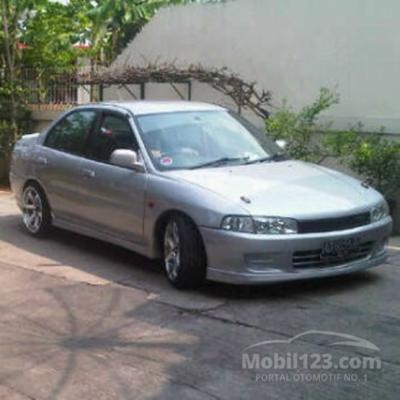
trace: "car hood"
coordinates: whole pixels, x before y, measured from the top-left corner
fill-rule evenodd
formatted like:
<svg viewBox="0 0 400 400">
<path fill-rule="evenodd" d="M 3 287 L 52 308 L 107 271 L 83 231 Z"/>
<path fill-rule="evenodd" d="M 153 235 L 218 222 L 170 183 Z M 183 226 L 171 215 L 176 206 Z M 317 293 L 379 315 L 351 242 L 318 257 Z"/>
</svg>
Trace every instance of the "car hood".
<svg viewBox="0 0 400 400">
<path fill-rule="evenodd" d="M 325 216 L 344 215 L 367 210 L 381 200 L 382 196 L 371 188 L 366 188 L 360 181 L 333 170 L 313 164 L 297 161 L 285 161 L 259 164 L 190 170 L 181 170 L 171 171 L 166 174 L 179 180 L 194 184 L 218 194 L 235 203 L 254 215 L 286 216 L 296 218 L 312 218 Z"/>
</svg>

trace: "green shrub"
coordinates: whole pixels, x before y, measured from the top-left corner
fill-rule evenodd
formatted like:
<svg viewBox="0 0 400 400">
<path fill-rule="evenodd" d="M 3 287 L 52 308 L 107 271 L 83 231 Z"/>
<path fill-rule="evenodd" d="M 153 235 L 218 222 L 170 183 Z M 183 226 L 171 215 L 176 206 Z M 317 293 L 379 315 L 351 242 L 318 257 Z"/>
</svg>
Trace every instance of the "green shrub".
<svg viewBox="0 0 400 400">
<path fill-rule="evenodd" d="M 329 131 L 330 124 L 321 124 L 318 119 L 321 113 L 340 101 L 337 93 L 325 88 L 321 88 L 317 99 L 310 105 L 302 108 L 300 111 L 296 112 L 284 102 L 281 108 L 266 120 L 266 129 L 269 135 L 276 140 L 284 140 L 287 144 L 287 151 L 290 156 L 297 159 L 319 163 L 328 156 L 323 144 L 315 138 L 315 133 L 325 132 Z"/>
<path fill-rule="evenodd" d="M 351 168 L 354 172 L 363 177 L 374 187 L 380 191 L 388 198 L 394 198 L 399 191 L 400 187 L 400 142 L 386 139 L 382 132 L 367 134 L 352 131 L 350 132 L 339 132 L 330 136 L 326 142 L 327 146 L 338 156 L 341 163 L 346 165 Z"/>
<path fill-rule="evenodd" d="M 362 178 L 366 179 L 371 185 L 379 190 L 388 198 L 394 197 L 400 188 L 400 141 L 385 139 L 383 131 L 372 133 L 363 133 L 361 124 L 346 131 L 331 131 L 331 124 L 320 124 L 318 119 L 321 113 L 340 101 L 337 93 L 326 88 L 322 88 L 316 100 L 309 106 L 303 107 L 300 111 L 296 112 L 285 103 L 273 116 L 266 120 L 266 130 L 276 140 L 285 140 L 287 144 L 287 151 L 290 156 L 296 159 L 320 163 L 328 157 L 335 157 L 341 163 L 347 166 Z"/>
<path fill-rule="evenodd" d="M 0 86 L 0 158 L 7 158 L 9 155 L 13 145 L 20 136 L 22 134 L 29 131 L 31 124 L 30 113 L 25 106 L 26 91 L 19 85 L 13 85 L 3 81 Z M 14 105 L 11 103 L 10 98 L 11 92 L 13 92 L 17 100 Z M 15 108 L 15 115 L 16 123 L 11 119 L 13 105 Z"/>
</svg>

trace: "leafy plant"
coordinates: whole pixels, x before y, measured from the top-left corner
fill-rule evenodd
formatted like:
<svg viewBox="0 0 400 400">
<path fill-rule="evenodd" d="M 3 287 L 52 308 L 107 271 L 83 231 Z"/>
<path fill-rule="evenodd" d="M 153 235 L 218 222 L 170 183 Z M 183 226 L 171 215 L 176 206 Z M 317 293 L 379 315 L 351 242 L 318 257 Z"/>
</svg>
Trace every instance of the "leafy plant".
<svg viewBox="0 0 400 400">
<path fill-rule="evenodd" d="M 9 82 L 2 82 L 0 86 L 0 158 L 6 157 L 7 158 L 13 145 L 20 135 L 23 132 L 28 130 L 28 126 L 30 122 L 29 117 L 29 113 L 24 104 L 24 96 L 26 95 L 26 91 L 18 84 Z M 11 119 L 11 110 L 14 109 L 15 119 Z M 10 93 L 13 93 L 14 97 L 14 103 L 11 102 Z"/>
<path fill-rule="evenodd" d="M 269 135 L 276 140 L 285 140 L 287 143 L 287 151 L 292 158 L 321 163 L 327 156 L 326 150 L 322 143 L 315 138 L 316 133 L 328 131 L 330 124 L 321 124 L 318 119 L 321 113 L 340 101 L 337 93 L 326 88 L 321 88 L 318 97 L 311 105 L 304 107 L 298 112 L 295 111 L 284 102 L 281 108 L 275 113 L 270 118 L 266 119 L 266 129 Z"/>
<path fill-rule="evenodd" d="M 290 156 L 296 159 L 320 163 L 328 157 L 337 158 L 339 162 L 347 166 L 358 175 L 368 181 L 371 185 L 379 190 L 388 198 L 395 197 L 400 188 L 400 141 L 386 139 L 383 131 L 372 133 L 363 133 L 363 125 L 359 124 L 346 131 L 332 131 L 329 123 L 324 125 L 319 122 L 320 114 L 339 102 L 339 97 L 337 93 L 326 88 L 322 88 L 317 98 L 311 105 L 304 107 L 298 112 L 293 111 L 286 103 L 271 117 L 265 121 L 268 134 L 276 140 L 285 140 L 287 144 L 287 150 Z"/>
<path fill-rule="evenodd" d="M 82 51 L 73 45 L 79 42 L 81 35 L 82 25 L 81 20 L 71 8 L 68 4 L 62 4 L 58 2 L 44 1 L 36 5 L 29 18 L 23 19 L 20 39 L 24 44 L 24 48 L 21 54 L 21 63 L 27 66 L 32 67 L 40 71 L 47 71 L 49 67 L 53 70 L 56 69 L 60 72 L 73 67 Z"/>
<path fill-rule="evenodd" d="M 326 142 L 327 146 L 339 157 L 340 162 L 346 165 L 359 175 L 366 178 L 369 184 L 381 191 L 388 198 L 394 198 L 400 189 L 400 142 L 393 140 L 389 140 L 384 137 L 383 132 L 364 134 L 353 131 L 348 132 L 338 132 L 330 136 Z"/>
<path fill-rule="evenodd" d="M 22 51 L 23 37 L 26 31 L 26 26 L 32 18 L 36 15 L 36 11 L 47 4 L 48 0 L 0 0 L 0 109 L 0 157 L 7 160 L 9 157 L 12 146 L 21 134 L 26 129 L 29 122 L 29 113 L 26 108 L 26 92 L 20 82 L 21 68 L 23 61 Z"/>
</svg>

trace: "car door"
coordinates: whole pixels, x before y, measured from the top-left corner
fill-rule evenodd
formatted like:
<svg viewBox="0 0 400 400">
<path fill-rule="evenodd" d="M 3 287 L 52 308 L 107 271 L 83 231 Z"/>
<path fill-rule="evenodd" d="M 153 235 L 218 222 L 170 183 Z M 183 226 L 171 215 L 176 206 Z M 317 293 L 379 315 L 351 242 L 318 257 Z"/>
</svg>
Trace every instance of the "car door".
<svg viewBox="0 0 400 400">
<path fill-rule="evenodd" d="M 139 243 L 143 241 L 143 220 L 146 182 L 146 173 L 110 164 L 109 160 L 112 152 L 118 149 L 130 149 L 138 151 L 137 141 L 129 121 L 125 115 L 117 112 L 103 112 L 100 121 L 89 137 L 85 151 L 85 158 L 80 167 L 84 182 L 82 187 L 84 214 L 84 222 L 93 229 L 127 241 Z"/>
<path fill-rule="evenodd" d="M 82 209 L 80 206 L 81 202 L 81 174 L 80 165 L 84 143 L 95 124 L 97 114 L 95 110 L 86 109 L 84 110 L 77 110 L 68 114 L 59 121 L 49 130 L 47 134 L 36 158 L 36 173 L 46 191 L 54 217 L 59 220 L 74 221 L 80 220 Z"/>
</svg>

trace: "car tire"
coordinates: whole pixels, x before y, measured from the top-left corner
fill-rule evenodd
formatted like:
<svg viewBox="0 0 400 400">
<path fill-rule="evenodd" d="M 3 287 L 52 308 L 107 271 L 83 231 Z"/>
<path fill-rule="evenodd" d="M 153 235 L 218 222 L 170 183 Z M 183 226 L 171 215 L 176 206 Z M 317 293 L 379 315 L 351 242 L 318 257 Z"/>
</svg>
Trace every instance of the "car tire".
<svg viewBox="0 0 400 400">
<path fill-rule="evenodd" d="M 38 184 L 31 182 L 24 189 L 22 197 L 22 202 L 23 224 L 28 233 L 36 237 L 44 237 L 51 231 L 51 223 L 52 221 L 50 208 L 45 194 L 42 188 Z"/>
<path fill-rule="evenodd" d="M 190 289 L 199 287 L 204 282 L 206 274 L 206 256 L 201 236 L 196 227 L 190 220 L 181 215 L 177 214 L 168 219 L 163 230 L 163 260 L 165 272 L 170 283 L 175 287 L 179 289 Z"/>
</svg>

